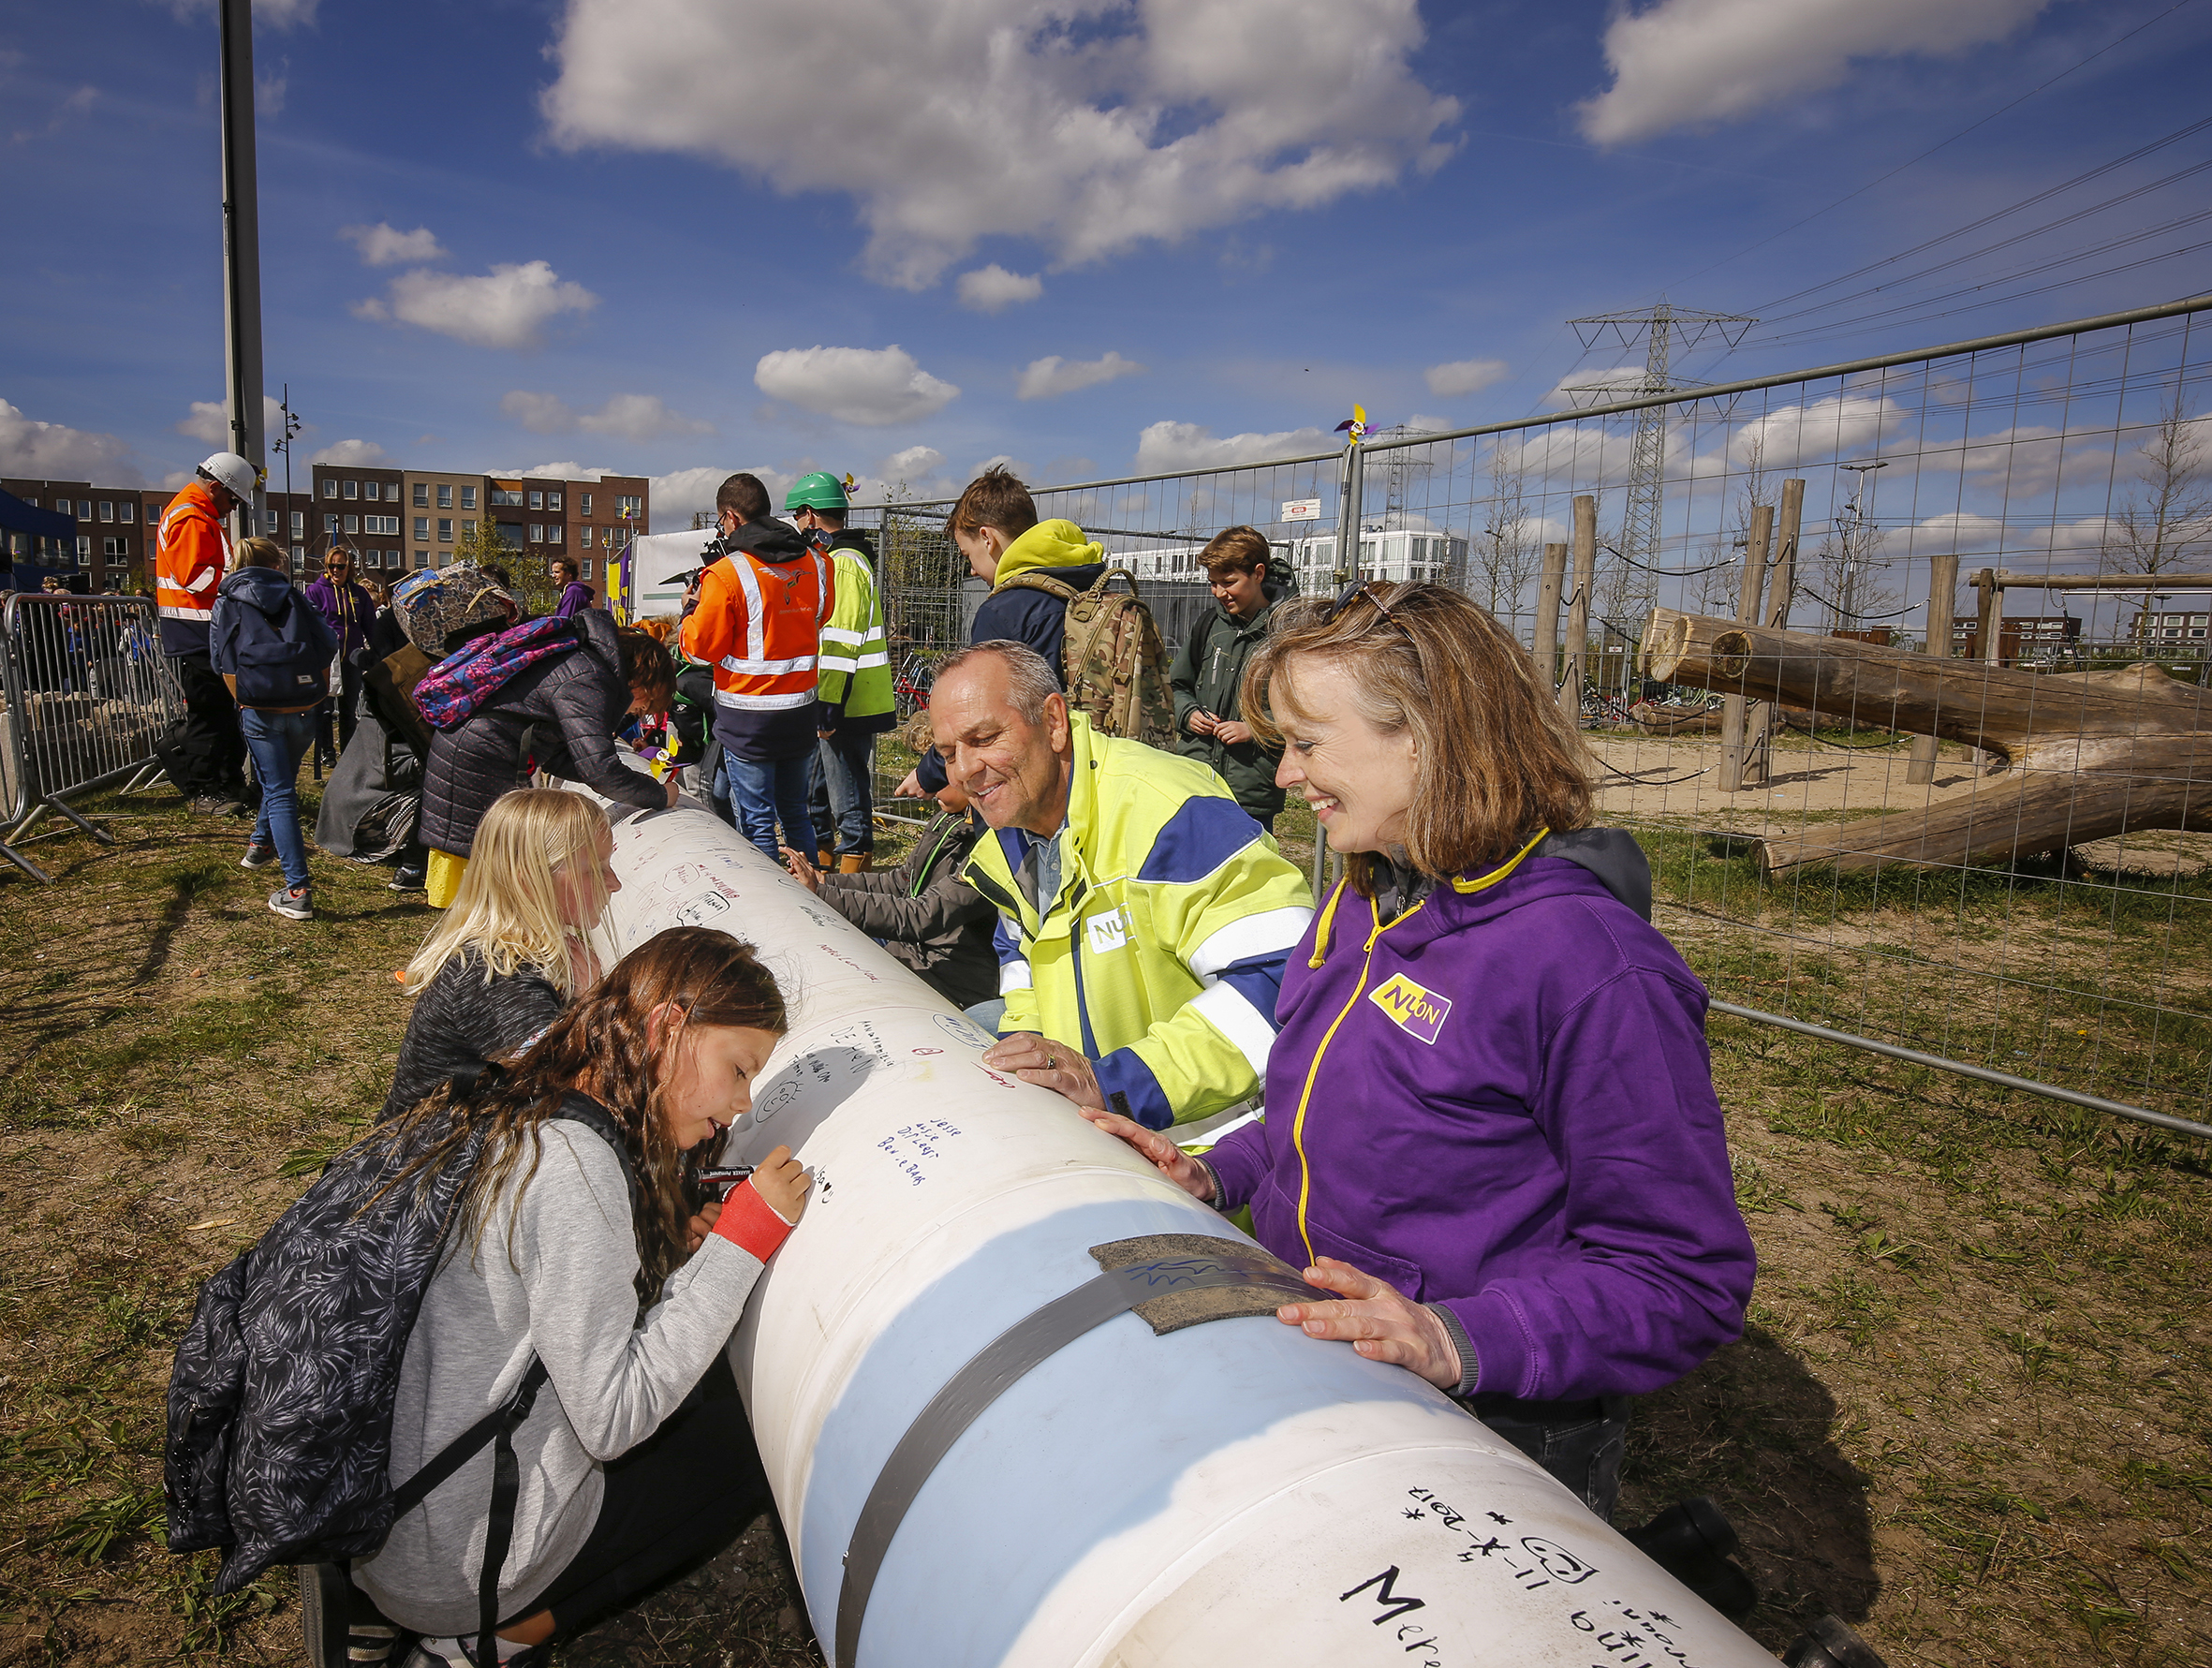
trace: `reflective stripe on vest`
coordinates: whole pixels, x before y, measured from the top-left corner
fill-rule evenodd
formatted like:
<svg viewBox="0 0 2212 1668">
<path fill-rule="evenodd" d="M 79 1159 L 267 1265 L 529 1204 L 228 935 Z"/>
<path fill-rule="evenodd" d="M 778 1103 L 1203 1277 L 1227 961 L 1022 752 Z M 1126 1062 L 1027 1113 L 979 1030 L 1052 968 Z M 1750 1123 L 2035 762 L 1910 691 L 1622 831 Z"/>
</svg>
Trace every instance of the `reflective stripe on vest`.
<svg viewBox="0 0 2212 1668">
<path fill-rule="evenodd" d="M 212 621 L 212 607 L 208 608 L 179 606 L 163 604 L 156 607 L 159 617 L 195 621 Z"/>
<path fill-rule="evenodd" d="M 804 614 L 793 605 L 792 587 L 802 577 L 788 564 L 761 564 L 747 553 L 737 552 L 725 558 L 730 563 L 745 615 L 742 649 L 715 661 L 716 704 L 740 711 L 780 711 L 807 705 L 816 699 L 818 681 L 819 621 L 827 611 L 829 574 L 818 554 L 811 557 L 818 593 L 813 608 Z M 771 594 L 780 594 L 786 605 L 772 611 Z M 771 578 L 771 568 L 783 568 L 783 572 Z"/>
</svg>

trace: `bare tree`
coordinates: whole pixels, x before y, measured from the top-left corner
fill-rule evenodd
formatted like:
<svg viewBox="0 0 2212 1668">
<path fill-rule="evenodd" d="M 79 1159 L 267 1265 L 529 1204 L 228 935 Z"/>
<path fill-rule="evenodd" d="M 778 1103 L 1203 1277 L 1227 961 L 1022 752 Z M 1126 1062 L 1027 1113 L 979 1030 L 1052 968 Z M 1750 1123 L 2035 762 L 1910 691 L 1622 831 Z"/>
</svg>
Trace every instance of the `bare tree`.
<svg viewBox="0 0 2212 1668">
<path fill-rule="evenodd" d="M 1541 565 L 1541 554 L 1526 498 L 1526 477 L 1516 453 L 1510 454 L 1502 443 L 1493 448 L 1491 459 L 1491 489 L 1487 524 L 1470 542 L 1470 558 L 1482 590 L 1485 608 L 1494 615 L 1510 619 L 1519 616 L 1526 589 Z"/>
<path fill-rule="evenodd" d="M 2104 558 L 2118 571 L 2150 576 L 2186 569 L 2212 545 L 2212 465 L 2205 459 L 2205 436 L 2177 384 L 2151 435 L 2136 448 L 2135 480 L 2125 502 L 2108 518 L 2102 546 Z M 2137 633 L 2147 630 L 2156 584 L 2146 584 Z"/>
</svg>

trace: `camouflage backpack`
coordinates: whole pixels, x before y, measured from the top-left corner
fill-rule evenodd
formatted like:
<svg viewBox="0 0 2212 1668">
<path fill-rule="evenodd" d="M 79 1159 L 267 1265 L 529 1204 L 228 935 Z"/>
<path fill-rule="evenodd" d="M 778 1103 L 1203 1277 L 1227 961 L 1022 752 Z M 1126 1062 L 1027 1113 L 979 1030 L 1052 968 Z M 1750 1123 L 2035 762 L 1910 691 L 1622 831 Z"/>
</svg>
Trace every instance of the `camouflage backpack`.
<svg viewBox="0 0 2212 1668">
<path fill-rule="evenodd" d="M 1007 585 L 1041 590 L 1066 602 L 1063 677 L 1070 708 L 1084 713 L 1098 732 L 1167 747 L 1173 740 L 1173 705 L 1168 656 L 1150 608 L 1140 597 L 1135 577 L 1126 568 L 1110 568 L 1090 589 L 1081 592 L 1036 569 L 1008 579 Z M 1117 579 L 1127 589 L 1113 589 Z"/>
</svg>

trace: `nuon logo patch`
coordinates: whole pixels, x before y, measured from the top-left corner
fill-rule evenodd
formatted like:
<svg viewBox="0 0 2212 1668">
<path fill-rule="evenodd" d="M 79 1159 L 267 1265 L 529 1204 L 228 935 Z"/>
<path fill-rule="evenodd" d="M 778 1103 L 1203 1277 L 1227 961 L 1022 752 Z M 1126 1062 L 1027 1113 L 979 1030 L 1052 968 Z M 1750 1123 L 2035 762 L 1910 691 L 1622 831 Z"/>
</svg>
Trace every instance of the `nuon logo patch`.
<svg viewBox="0 0 2212 1668">
<path fill-rule="evenodd" d="M 1090 952 L 1095 954 L 1105 954 L 1122 948 L 1128 941 L 1128 928 L 1126 910 L 1116 909 L 1088 918 L 1084 923 Z"/>
<path fill-rule="evenodd" d="M 1369 998 L 1398 1026 L 1425 1043 L 1434 1044 L 1452 1009 L 1451 1000 L 1427 990 L 1400 973 L 1371 993 Z"/>
</svg>

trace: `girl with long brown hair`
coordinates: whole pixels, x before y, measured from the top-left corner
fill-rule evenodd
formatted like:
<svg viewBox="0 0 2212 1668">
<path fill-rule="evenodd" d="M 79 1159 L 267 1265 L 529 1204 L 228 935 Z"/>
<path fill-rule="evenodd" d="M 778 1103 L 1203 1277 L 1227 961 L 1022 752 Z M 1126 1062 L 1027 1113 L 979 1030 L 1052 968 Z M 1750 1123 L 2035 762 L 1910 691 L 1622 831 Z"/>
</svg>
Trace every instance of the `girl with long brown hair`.
<svg viewBox="0 0 2212 1668">
<path fill-rule="evenodd" d="M 1279 1320 L 1415 1372 L 1457 1397 L 1604 1516 L 1617 1494 L 1630 1396 L 1666 1385 L 1740 1332 L 1753 1272 L 1702 1033 L 1706 992 L 1651 921 L 1649 867 L 1627 834 L 1594 827 L 1585 752 L 1531 656 L 1482 608 L 1441 585 L 1372 583 L 1282 609 L 1274 633 L 1247 665 L 1240 702 L 1259 733 L 1284 745 L 1277 781 L 1305 797 L 1348 871 L 1289 960 L 1266 1078 L 1267 1114 L 1195 1159 L 1131 1121 L 1090 1114 L 1197 1197 L 1230 1210 L 1249 1203 L 1260 1242 L 1305 1269 L 1321 1300 L 1281 1307 Z"/>
<path fill-rule="evenodd" d="M 597 1612 L 628 1602 L 736 1533 L 768 1503 L 767 1484 L 721 1353 L 767 1261 L 799 1218 L 810 1181 L 782 1146 L 721 1205 L 692 1215 L 686 1202 L 685 1154 L 715 1140 L 751 1105 L 751 1086 L 787 1025 L 782 995 L 751 947 L 706 928 L 674 928 L 629 952 L 518 1060 L 455 1104 L 448 1088 L 408 1110 L 397 1129 L 420 1149 L 388 1186 L 417 1187 L 473 1157 L 443 1265 L 429 1284 L 404 1354 L 392 1423 L 390 1475 L 402 1483 L 463 1431 L 506 1402 L 538 1361 L 548 1376 L 513 1440 L 522 1478 L 497 1605 L 501 1661 L 538 1661 L 539 1647 Z M 485 1451 L 397 1521 L 375 1558 L 354 1565 L 353 1580 L 390 1624 L 421 1634 L 424 1659 L 471 1661 L 493 1457 Z M 356 1653 L 375 1651 L 357 1618 Z"/>
</svg>

